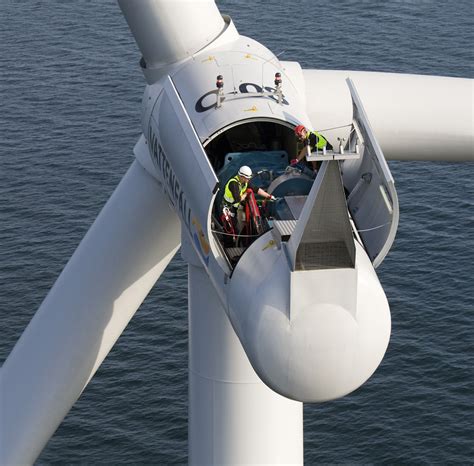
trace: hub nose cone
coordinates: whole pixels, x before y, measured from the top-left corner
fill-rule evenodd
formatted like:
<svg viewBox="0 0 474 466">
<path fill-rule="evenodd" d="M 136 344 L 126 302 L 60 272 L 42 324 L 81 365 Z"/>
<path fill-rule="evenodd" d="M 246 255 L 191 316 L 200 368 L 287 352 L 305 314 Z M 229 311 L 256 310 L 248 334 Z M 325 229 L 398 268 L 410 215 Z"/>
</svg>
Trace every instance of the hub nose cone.
<svg viewBox="0 0 474 466">
<path fill-rule="evenodd" d="M 360 387 L 377 368 L 381 361 L 388 345 L 391 324 L 389 306 L 382 288 L 369 260 L 361 247 L 357 246 L 357 267 L 353 269 L 318 270 L 291 272 L 285 254 L 275 250 L 273 259 L 265 265 L 255 253 L 244 256 L 234 272 L 229 297 L 230 317 L 252 365 L 260 377 L 270 388 L 286 397 L 305 402 L 319 402 L 341 397 Z"/>
</svg>

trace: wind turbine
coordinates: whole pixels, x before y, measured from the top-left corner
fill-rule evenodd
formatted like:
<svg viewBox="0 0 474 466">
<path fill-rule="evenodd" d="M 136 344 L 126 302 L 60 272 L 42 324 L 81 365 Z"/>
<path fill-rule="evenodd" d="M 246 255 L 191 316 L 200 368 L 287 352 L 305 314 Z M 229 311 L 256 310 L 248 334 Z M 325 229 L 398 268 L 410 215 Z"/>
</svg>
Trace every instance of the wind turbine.
<svg viewBox="0 0 474 466">
<path fill-rule="evenodd" d="M 345 243 L 353 266 L 314 268 L 299 255 L 308 270 L 297 269 L 298 250 L 319 205 L 323 190 L 337 180 L 336 164 L 325 160 L 289 240 L 268 231 L 244 252 L 235 266 L 222 251 L 218 236 L 211 233 L 217 170 L 225 154 L 207 147 L 221 135 L 242 124 L 267 123 L 284 129 L 280 143 L 289 148 L 291 128 L 299 123 L 324 129 L 354 120 L 364 151 L 375 153 L 367 162 L 378 164 L 372 173 L 386 170 L 374 132 L 387 158 L 401 158 L 414 143 L 408 137 L 402 142 L 383 126 L 388 112 L 404 135 L 417 126 L 412 138 L 424 141 L 416 155 L 420 160 L 449 158 L 431 136 L 457 132 L 458 147 L 453 147 L 449 159 L 470 159 L 473 135 L 469 127 L 459 128 L 459 122 L 469 121 L 468 115 L 452 118 L 470 95 L 470 80 L 345 72 L 302 71 L 296 63 L 282 63 L 261 45 L 239 36 L 230 19 L 221 17 L 212 2 L 189 3 L 179 14 L 165 2 L 119 2 L 143 55 L 143 68 L 148 84 L 144 100 L 144 135 L 135 148 L 137 160 L 105 207 L 2 368 L 2 388 L 8 399 L 4 416 L 6 462 L 32 462 L 91 377 L 177 249 L 180 229 L 183 233 L 182 252 L 190 264 L 190 368 L 190 462 L 245 461 L 245 455 L 273 462 L 278 458 L 296 462 L 302 460 L 302 401 L 317 401 L 343 395 L 360 385 L 378 365 L 388 343 L 389 323 L 388 307 L 364 250 L 370 250 L 372 263 L 386 254 L 396 228 L 396 197 L 389 173 L 377 185 L 364 179 L 357 165 L 368 153 L 343 163 L 345 168 L 356 164 L 344 186 L 356 201 L 365 185 L 376 186 L 389 215 L 388 234 L 382 239 Z M 368 327 L 381 340 L 375 343 L 372 360 L 364 355 L 353 365 L 337 347 L 330 363 L 316 359 L 333 344 L 325 339 L 335 326 L 344 330 L 342 340 L 358 349 L 364 345 L 353 336 L 364 306 L 358 303 L 358 281 L 369 282 L 383 309 L 380 330 Z M 292 301 L 316 281 L 328 285 L 323 308 L 307 293 L 304 308 L 313 306 L 321 315 L 318 325 L 304 322 L 296 339 L 285 340 L 284 321 L 276 322 L 268 307 L 276 308 L 290 298 L 290 303 L 277 311 L 301 315 L 301 304 Z M 166 43 L 187 20 L 192 25 L 200 18 L 208 27 L 204 34 L 191 32 L 187 44 Z M 266 293 L 261 292 L 259 307 L 255 303 L 256 290 L 246 291 L 249 271 L 263 278 L 276 273 Z M 449 91 L 452 103 L 444 111 L 445 120 L 431 120 L 434 100 Z M 406 98 L 403 108 L 374 105 L 390 86 L 393 101 Z M 275 72 L 282 72 L 284 102 L 279 102 L 272 85 Z M 223 71 L 225 99 L 219 103 L 214 83 L 218 71 Z M 327 132 L 331 142 L 348 137 L 349 128 Z M 261 253 L 272 254 L 272 265 L 249 252 L 261 243 Z M 330 288 L 341 275 L 353 294 Z M 330 326 L 317 339 L 318 348 L 311 346 L 312 330 L 321 329 L 321 324 Z M 291 401 L 267 389 L 253 370 L 275 390 L 298 401 Z M 169 139 L 176 127 L 182 127 L 183 141 Z M 345 79 L 349 74 L 354 81 L 352 103 Z M 245 422 L 228 413 L 248 409 Z M 284 370 L 281 360 L 293 350 L 294 356 Z M 358 230 L 370 230 L 360 225 L 365 221 L 352 212 Z M 197 173 L 208 191 L 200 192 L 195 179 Z M 175 166 L 174 159 L 186 154 L 196 154 Z M 218 438 L 202 433 L 212 424 Z M 348 382 L 339 378 L 354 369 L 353 379 Z M 190 145 L 185 151 L 173 151 L 178 143 Z M 169 202 L 181 213 L 182 227 Z M 297 348 L 303 334 L 307 340 L 304 348 Z M 285 350 L 273 343 L 276 333 Z M 53 373 L 42 372 L 47 360 Z M 268 420 L 285 418 L 284 426 Z M 308 357 L 301 368 L 297 356 Z M 86 277 L 78 290 L 77 276 Z M 363 108 L 369 109 L 371 130 Z M 324 373 L 307 374 L 308 367 Z M 348 310 L 357 323 L 345 317 Z M 106 277 L 106 287 L 96 285 Z M 325 93 L 330 82 L 334 93 Z M 153 43 L 168 44 L 155 49 Z M 290 282 L 290 293 L 283 293 Z M 267 325 L 258 328 L 264 318 Z"/>
</svg>

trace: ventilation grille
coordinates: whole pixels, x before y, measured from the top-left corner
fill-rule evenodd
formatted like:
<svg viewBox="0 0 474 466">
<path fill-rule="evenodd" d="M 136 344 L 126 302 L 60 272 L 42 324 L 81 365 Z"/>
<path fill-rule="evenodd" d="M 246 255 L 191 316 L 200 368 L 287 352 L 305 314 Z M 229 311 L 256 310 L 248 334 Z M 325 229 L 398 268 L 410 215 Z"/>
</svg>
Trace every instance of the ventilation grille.
<svg viewBox="0 0 474 466">
<path fill-rule="evenodd" d="M 355 247 L 347 209 L 346 200 L 339 167 L 339 161 L 325 162 L 328 164 L 310 215 L 297 250 L 295 265 L 296 270 L 326 269 L 333 268 L 354 268 L 355 260 Z"/>
</svg>

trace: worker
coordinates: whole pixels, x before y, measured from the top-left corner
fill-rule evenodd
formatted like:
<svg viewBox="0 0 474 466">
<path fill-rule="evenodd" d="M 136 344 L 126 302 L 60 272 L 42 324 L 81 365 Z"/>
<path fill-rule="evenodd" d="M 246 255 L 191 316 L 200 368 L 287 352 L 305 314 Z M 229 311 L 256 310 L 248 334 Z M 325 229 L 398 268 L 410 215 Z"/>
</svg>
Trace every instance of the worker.
<svg viewBox="0 0 474 466">
<path fill-rule="evenodd" d="M 321 150 L 325 148 L 328 150 L 332 150 L 333 148 L 331 144 L 319 133 L 315 131 L 309 131 L 306 127 L 302 125 L 298 125 L 295 129 L 295 134 L 298 139 L 303 142 L 304 146 L 299 153 L 296 159 L 293 159 L 290 163 L 294 165 L 298 164 L 305 156 L 308 152 L 308 145 L 309 147 L 309 152 L 315 151 L 316 149 Z M 315 169 L 315 162 L 312 163 Z"/>
<path fill-rule="evenodd" d="M 241 207 L 247 196 L 247 190 L 250 189 L 256 194 L 269 200 L 276 200 L 276 198 L 261 188 L 257 188 L 250 183 L 252 172 L 251 168 L 247 166 L 241 166 L 236 176 L 232 177 L 227 183 L 225 187 L 223 199 L 223 209 L 229 209 L 233 218 L 239 209 Z M 244 218 L 240 218 L 240 214 L 236 220 L 239 225 L 245 220 L 245 213 L 240 209 Z"/>
</svg>

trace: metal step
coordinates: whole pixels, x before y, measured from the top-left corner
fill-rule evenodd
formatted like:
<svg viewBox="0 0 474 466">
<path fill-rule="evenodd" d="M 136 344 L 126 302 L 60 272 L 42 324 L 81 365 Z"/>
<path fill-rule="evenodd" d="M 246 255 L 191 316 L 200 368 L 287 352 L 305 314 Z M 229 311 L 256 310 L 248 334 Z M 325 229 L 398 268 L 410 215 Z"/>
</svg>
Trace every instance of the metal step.
<svg viewBox="0 0 474 466">
<path fill-rule="evenodd" d="M 276 237 L 277 241 L 288 241 L 295 228 L 297 221 L 295 220 L 275 220 L 273 223 L 273 233 Z"/>
<path fill-rule="evenodd" d="M 237 259 L 245 252 L 246 248 L 238 247 L 233 247 L 231 248 L 226 248 L 225 251 L 230 259 L 233 260 Z"/>
<path fill-rule="evenodd" d="M 315 161 L 340 160 L 352 159 L 354 160 L 360 158 L 360 152 L 354 152 L 344 151 L 344 153 L 336 152 L 332 150 L 328 150 L 324 152 L 320 151 L 313 152 L 306 156 L 306 160 L 311 162 Z"/>
</svg>

